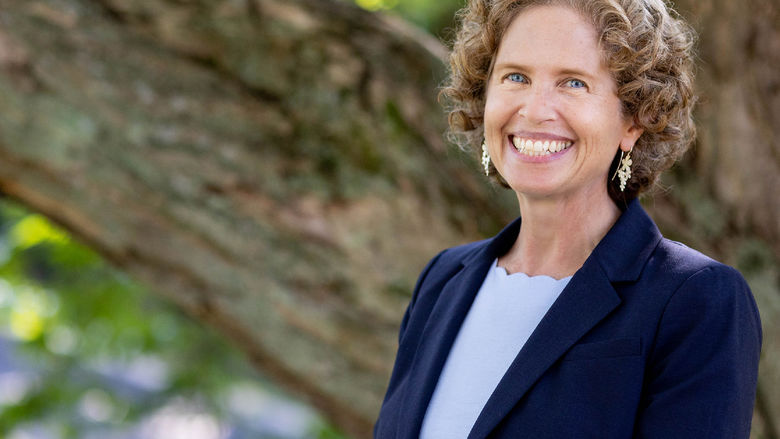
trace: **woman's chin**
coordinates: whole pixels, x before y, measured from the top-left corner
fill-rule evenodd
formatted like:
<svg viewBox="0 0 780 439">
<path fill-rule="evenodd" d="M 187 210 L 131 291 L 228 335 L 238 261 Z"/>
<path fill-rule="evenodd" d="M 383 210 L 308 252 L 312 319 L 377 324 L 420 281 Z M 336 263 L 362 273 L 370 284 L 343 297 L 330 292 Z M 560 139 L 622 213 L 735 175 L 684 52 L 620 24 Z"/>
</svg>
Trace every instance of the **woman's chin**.
<svg viewBox="0 0 780 439">
<path fill-rule="evenodd" d="M 507 181 L 511 189 L 520 197 L 536 199 L 546 199 L 553 198 L 562 193 L 562 189 L 561 185 L 553 184 L 540 184 L 537 182 L 530 183 L 526 181 Z"/>
</svg>

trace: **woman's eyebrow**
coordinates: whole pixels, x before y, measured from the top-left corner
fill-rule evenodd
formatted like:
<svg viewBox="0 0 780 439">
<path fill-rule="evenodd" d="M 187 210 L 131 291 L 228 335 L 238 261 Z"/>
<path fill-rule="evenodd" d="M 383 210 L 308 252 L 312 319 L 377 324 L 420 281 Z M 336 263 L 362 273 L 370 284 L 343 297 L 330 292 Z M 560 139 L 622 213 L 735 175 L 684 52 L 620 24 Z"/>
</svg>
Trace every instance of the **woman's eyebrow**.
<svg viewBox="0 0 780 439">
<path fill-rule="evenodd" d="M 501 62 L 503 63 L 498 63 L 494 65 L 494 70 L 502 70 L 507 69 L 527 71 L 530 70 L 528 67 L 518 64 L 510 62 Z"/>
<path fill-rule="evenodd" d="M 563 67 L 555 71 L 556 75 L 569 75 L 591 79 L 595 76 L 585 70 L 571 67 Z M 524 65 L 511 62 L 502 62 L 495 65 L 493 69 L 494 71 L 505 70 L 517 70 L 525 72 L 533 71 L 534 69 Z"/>
<path fill-rule="evenodd" d="M 580 69 L 564 68 L 559 71 L 558 74 L 563 75 L 568 75 L 587 78 L 591 79 L 595 76 L 594 75 L 589 73 L 586 71 Z"/>
</svg>

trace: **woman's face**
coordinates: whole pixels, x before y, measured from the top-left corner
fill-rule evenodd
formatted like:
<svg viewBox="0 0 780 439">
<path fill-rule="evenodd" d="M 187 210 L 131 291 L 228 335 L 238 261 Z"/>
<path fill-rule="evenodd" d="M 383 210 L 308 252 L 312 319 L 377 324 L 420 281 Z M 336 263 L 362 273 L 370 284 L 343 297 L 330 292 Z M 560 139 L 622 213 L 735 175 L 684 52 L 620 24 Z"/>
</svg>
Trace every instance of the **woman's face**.
<svg viewBox="0 0 780 439">
<path fill-rule="evenodd" d="M 606 180 L 610 164 L 619 147 L 628 152 L 642 131 L 621 113 L 621 104 L 616 94 L 616 85 L 603 61 L 594 27 L 571 8 L 557 6 L 537 6 L 521 12 L 511 23 L 502 39 L 488 83 L 484 120 L 485 137 L 493 163 L 506 182 L 522 197 L 536 198 L 601 196 L 607 194 Z"/>
</svg>

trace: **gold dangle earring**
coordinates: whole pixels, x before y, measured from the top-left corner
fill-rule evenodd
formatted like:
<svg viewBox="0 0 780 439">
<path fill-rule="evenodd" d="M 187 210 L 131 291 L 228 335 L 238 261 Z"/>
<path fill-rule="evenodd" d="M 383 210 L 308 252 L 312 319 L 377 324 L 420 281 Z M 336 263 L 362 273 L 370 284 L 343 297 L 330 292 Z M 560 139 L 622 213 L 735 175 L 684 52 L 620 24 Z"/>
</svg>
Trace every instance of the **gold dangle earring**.
<svg viewBox="0 0 780 439">
<path fill-rule="evenodd" d="M 615 173 L 610 180 L 614 180 L 617 175 L 620 180 L 620 188 L 621 192 L 624 192 L 626 184 L 631 177 L 631 166 L 633 163 L 630 156 L 631 152 L 630 149 L 624 158 L 623 156 L 623 151 L 621 148 L 621 155 L 618 166 Z"/>
<path fill-rule="evenodd" d="M 490 167 L 490 163 L 491 159 L 487 148 L 485 140 L 483 140 L 482 145 L 482 164 L 484 168 L 486 177 L 487 176 L 489 176 Z"/>
</svg>

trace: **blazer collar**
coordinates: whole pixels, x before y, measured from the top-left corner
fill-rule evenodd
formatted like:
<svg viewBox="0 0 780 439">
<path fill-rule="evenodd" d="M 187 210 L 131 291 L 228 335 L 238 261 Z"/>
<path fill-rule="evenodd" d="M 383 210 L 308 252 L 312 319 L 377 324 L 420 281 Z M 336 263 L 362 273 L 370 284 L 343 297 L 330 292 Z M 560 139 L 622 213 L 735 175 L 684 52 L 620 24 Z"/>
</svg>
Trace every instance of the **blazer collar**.
<svg viewBox="0 0 780 439">
<path fill-rule="evenodd" d="M 487 402 L 470 433 L 469 439 L 481 439 L 486 437 L 551 365 L 587 332 L 615 308 L 621 301 L 611 282 L 636 280 L 653 249 L 661 238 L 660 233 L 638 202 L 634 199 L 576 273 L 527 341 Z M 493 238 L 463 258 L 461 269 L 448 280 L 441 290 L 427 320 L 411 369 L 404 404 L 412 416 L 399 422 L 399 437 L 418 438 L 424 415 L 451 347 L 492 262 L 497 257 L 506 253 L 514 243 L 519 232 L 521 221 L 519 217 Z"/>
<path fill-rule="evenodd" d="M 660 231 L 644 210 L 638 200 L 634 199 L 628 205 L 626 209 L 592 253 L 591 258 L 598 260 L 611 282 L 634 281 L 638 279 L 651 254 L 662 238 Z"/>
<path fill-rule="evenodd" d="M 637 280 L 649 256 L 660 240 L 662 236 L 656 225 L 641 206 L 638 199 L 633 199 L 628 205 L 616 222 L 593 251 L 588 260 L 595 259 L 601 265 L 610 281 L 615 282 Z M 467 266 L 474 263 L 484 263 L 485 259 L 493 260 L 509 251 L 517 238 L 521 224 L 521 218 L 517 218 L 494 237 L 487 241 L 487 245 L 466 256 L 463 261 L 463 265 Z"/>
</svg>

